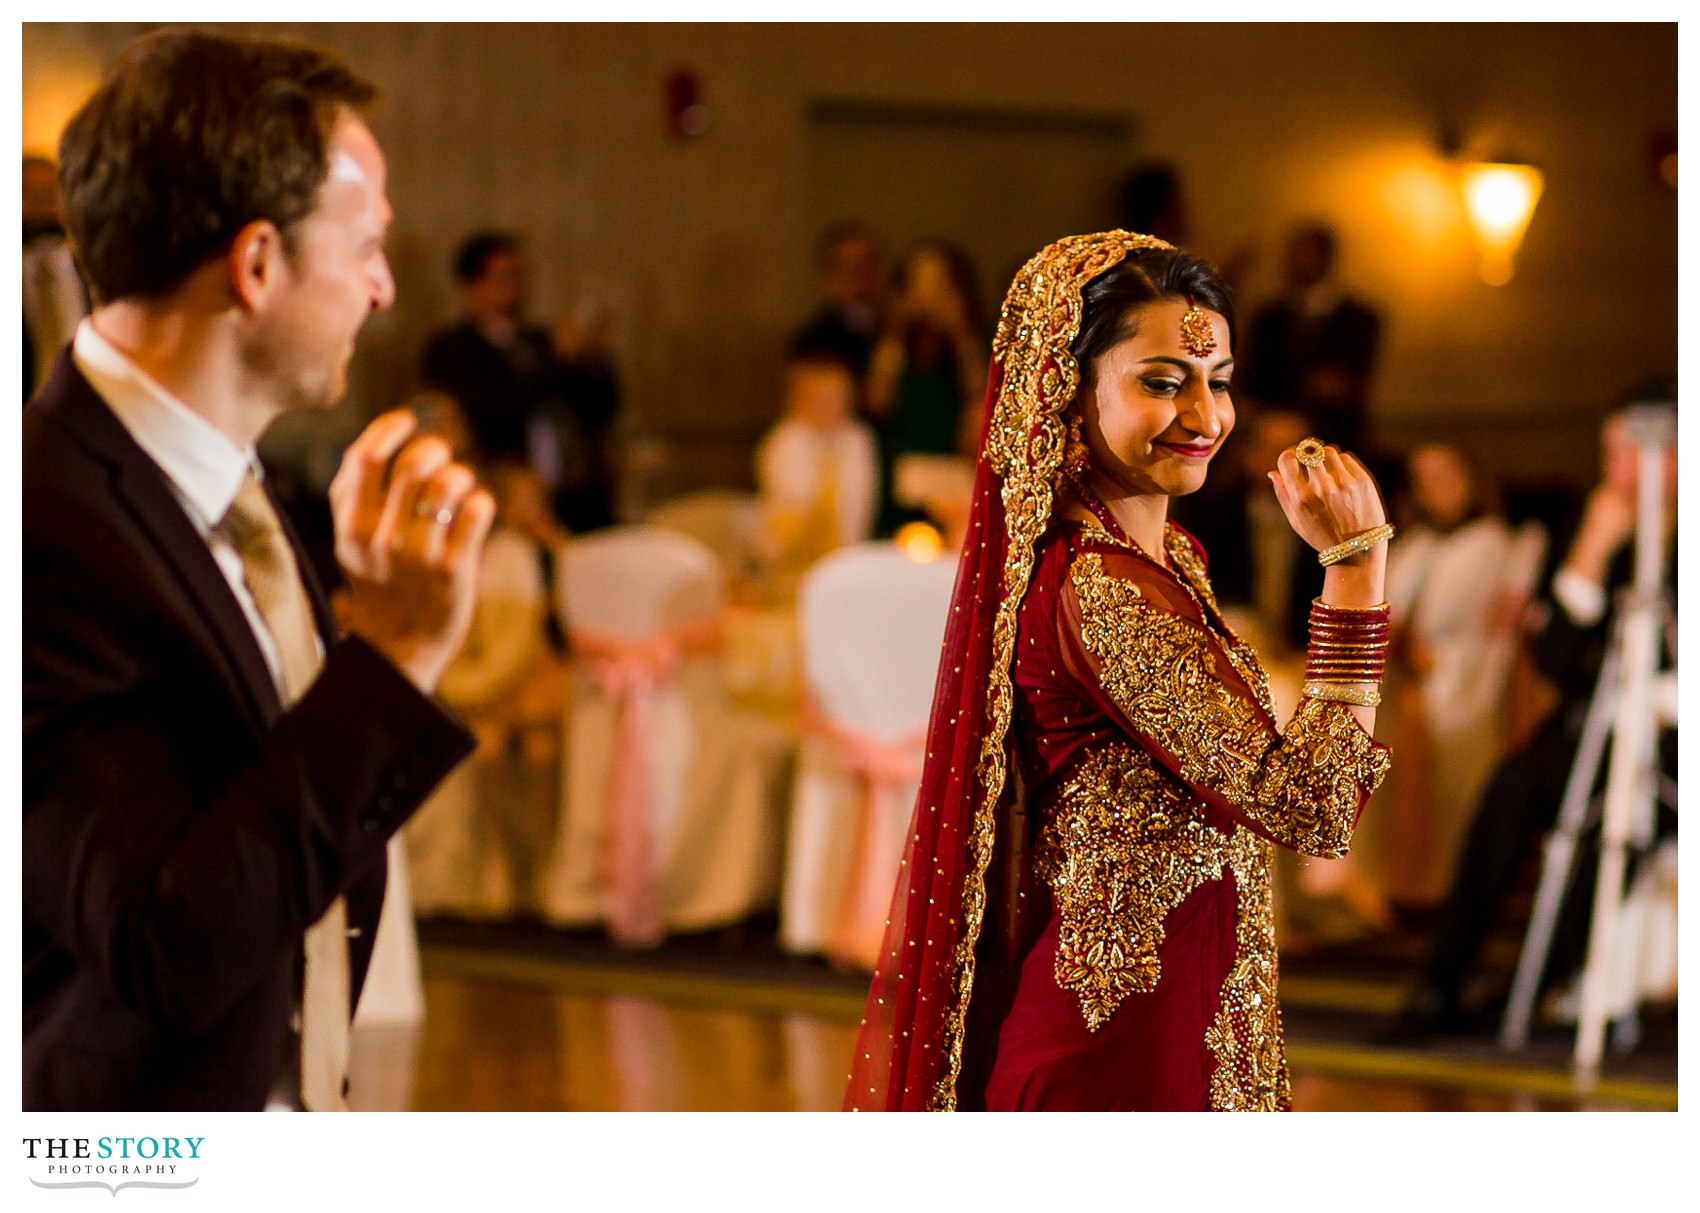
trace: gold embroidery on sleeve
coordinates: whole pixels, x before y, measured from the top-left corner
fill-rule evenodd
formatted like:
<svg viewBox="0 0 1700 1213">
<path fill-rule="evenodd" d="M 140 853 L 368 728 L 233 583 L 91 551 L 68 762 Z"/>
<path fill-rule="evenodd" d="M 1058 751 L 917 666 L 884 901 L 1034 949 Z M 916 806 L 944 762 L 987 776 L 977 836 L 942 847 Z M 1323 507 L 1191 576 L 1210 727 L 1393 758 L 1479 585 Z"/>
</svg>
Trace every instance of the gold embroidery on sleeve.
<svg viewBox="0 0 1700 1213">
<path fill-rule="evenodd" d="M 1059 986 L 1078 995 L 1087 1028 L 1096 1033 L 1129 994 L 1155 990 L 1159 977 L 1159 948 L 1164 937 L 1164 917 L 1206 881 L 1221 878 L 1229 839 L 1208 824 L 1181 784 L 1159 768 L 1147 753 L 1122 742 L 1091 751 L 1063 786 L 1054 812 L 1041 832 L 1036 859 L 1038 875 L 1051 887 L 1062 922 L 1054 973 Z"/>
<path fill-rule="evenodd" d="M 1346 853 L 1363 789 L 1373 791 L 1388 766 L 1386 751 L 1375 746 L 1343 705 L 1309 699 L 1279 737 L 1250 701 L 1229 691 L 1217 673 L 1217 651 L 1205 630 L 1179 617 L 1146 604 L 1130 581 L 1107 574 L 1100 554 L 1085 551 L 1074 559 L 1070 573 L 1080 603 L 1083 644 L 1100 662 L 1100 683 L 1135 725 L 1177 758 L 1186 781 L 1214 790 L 1275 838 L 1306 854 L 1335 858 Z"/>
<path fill-rule="evenodd" d="M 1260 705 L 1274 719 L 1276 712 L 1267 674 L 1252 649 L 1228 625 L 1215 598 L 1204 563 L 1190 541 L 1171 525 L 1165 530 L 1165 546 L 1171 561 L 1180 573 L 1182 584 L 1191 591 L 1207 621 L 1213 619 L 1230 661 L 1246 685 L 1252 689 Z"/>
</svg>

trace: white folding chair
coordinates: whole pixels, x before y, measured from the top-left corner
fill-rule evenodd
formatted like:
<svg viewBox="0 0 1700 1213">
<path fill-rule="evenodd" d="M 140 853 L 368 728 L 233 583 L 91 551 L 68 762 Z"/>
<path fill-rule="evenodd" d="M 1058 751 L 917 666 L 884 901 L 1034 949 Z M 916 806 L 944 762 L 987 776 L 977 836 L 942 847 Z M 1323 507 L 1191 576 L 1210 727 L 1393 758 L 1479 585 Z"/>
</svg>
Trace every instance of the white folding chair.
<svg viewBox="0 0 1700 1213">
<path fill-rule="evenodd" d="M 563 763 L 562 817 L 543 897 L 546 916 L 561 926 L 606 922 L 616 941 L 632 946 L 656 945 L 669 930 L 699 930 L 736 921 L 759 909 L 777 882 L 777 831 L 773 808 L 759 798 L 733 794 L 738 782 L 738 734 L 717 652 L 724 601 L 724 578 L 711 553 L 697 541 L 657 528 L 632 525 L 603 531 L 565 544 L 557 564 L 559 604 L 570 645 L 570 698 Z"/>
<path fill-rule="evenodd" d="M 810 705 L 794 792 L 782 904 L 781 944 L 792 952 L 827 955 L 842 964 L 872 967 L 895 885 L 918 786 L 936 669 L 957 565 L 949 556 L 919 564 L 888 543 L 866 543 L 842 549 L 815 564 L 800 587 L 803 681 Z"/>
</svg>

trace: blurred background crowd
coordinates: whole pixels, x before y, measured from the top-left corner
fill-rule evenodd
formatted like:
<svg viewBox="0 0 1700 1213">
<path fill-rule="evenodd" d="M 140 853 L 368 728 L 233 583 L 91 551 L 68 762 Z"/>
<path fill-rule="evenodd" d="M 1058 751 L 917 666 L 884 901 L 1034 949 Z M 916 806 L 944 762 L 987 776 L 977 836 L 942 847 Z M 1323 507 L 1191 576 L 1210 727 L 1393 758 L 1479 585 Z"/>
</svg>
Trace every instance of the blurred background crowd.
<svg viewBox="0 0 1700 1213">
<path fill-rule="evenodd" d="M 439 692 L 478 732 L 480 748 L 409 826 L 369 1020 L 419 1016 L 414 920 L 427 947 L 578 957 L 697 949 L 737 973 L 754 955 L 809 990 L 817 972 L 850 991 L 873 964 L 913 796 L 939 638 L 963 534 L 1000 293 L 1027 254 L 1059 234 L 1114 227 L 1156 234 L 1215 260 L 1237 293 L 1236 434 L 1177 517 L 1205 543 L 1217 595 L 1268 665 L 1284 711 L 1297 703 L 1307 610 L 1322 578 L 1263 481 L 1278 452 L 1310 433 L 1359 452 L 1376 472 L 1399 530 L 1388 573 L 1397 636 L 1379 732 L 1399 757 L 1347 860 L 1287 865 L 1279 908 L 1287 968 L 1385 977 L 1364 1037 L 1379 1046 L 1491 1034 L 1527 916 L 1541 838 L 1554 821 L 1629 560 L 1640 463 L 1622 406 L 1676 400 L 1675 26 L 401 26 L 253 27 L 307 38 L 344 56 L 384 89 L 371 122 L 388 155 L 398 301 L 363 336 L 348 399 L 331 414 L 280 422 L 261 448 L 271 477 L 334 582 L 326 488 L 343 447 L 369 416 L 404 402 L 478 468 L 500 503 L 474 629 Z M 36 25 L 23 34 L 24 397 L 29 397 L 86 306 L 56 215 L 52 152 L 59 128 L 139 25 Z M 1636 868 L 1647 960 L 1624 979 L 1626 1007 L 1669 1008 L 1676 980 L 1657 943 L 1674 922 L 1674 789 Z M 1560 922 L 1542 1010 L 1558 1018 L 1586 942 L 1586 880 Z"/>
</svg>

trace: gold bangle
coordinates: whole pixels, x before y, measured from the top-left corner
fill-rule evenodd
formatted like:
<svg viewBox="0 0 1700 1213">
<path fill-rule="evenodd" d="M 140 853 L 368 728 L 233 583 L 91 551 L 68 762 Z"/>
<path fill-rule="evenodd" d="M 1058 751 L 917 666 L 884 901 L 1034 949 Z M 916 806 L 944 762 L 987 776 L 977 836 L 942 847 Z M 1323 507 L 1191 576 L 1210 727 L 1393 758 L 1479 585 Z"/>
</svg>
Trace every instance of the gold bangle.
<svg viewBox="0 0 1700 1213">
<path fill-rule="evenodd" d="M 1311 605 L 1313 618 L 1318 615 L 1348 617 L 1373 617 L 1366 622 L 1385 621 L 1390 612 L 1390 603 L 1386 601 L 1366 607 L 1348 607 L 1328 603 L 1320 597 L 1315 597 Z"/>
<path fill-rule="evenodd" d="M 1328 567 L 1351 556 L 1364 552 L 1385 541 L 1389 541 L 1396 534 L 1396 528 L 1391 524 L 1384 524 L 1362 532 L 1318 554 L 1318 561 L 1324 567 Z"/>
<path fill-rule="evenodd" d="M 1365 707 L 1378 707 L 1381 701 L 1380 689 L 1376 687 L 1365 690 L 1350 686 L 1325 683 L 1306 682 L 1303 692 L 1306 697 L 1327 701 L 1340 702 Z"/>
</svg>

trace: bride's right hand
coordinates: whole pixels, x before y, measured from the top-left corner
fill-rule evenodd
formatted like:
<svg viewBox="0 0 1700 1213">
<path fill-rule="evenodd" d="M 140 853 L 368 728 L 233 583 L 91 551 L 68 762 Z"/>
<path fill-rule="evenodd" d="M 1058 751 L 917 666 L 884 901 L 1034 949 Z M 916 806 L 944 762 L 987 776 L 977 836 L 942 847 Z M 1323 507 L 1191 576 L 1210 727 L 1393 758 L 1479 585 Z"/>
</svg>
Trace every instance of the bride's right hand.
<svg viewBox="0 0 1700 1213">
<path fill-rule="evenodd" d="M 1294 531 L 1318 553 L 1386 522 L 1386 512 L 1375 480 L 1356 456 L 1328 444 L 1322 466 L 1314 468 L 1299 464 L 1295 448 L 1286 448 L 1278 458 L 1276 470 L 1268 474 L 1280 506 Z"/>
</svg>

